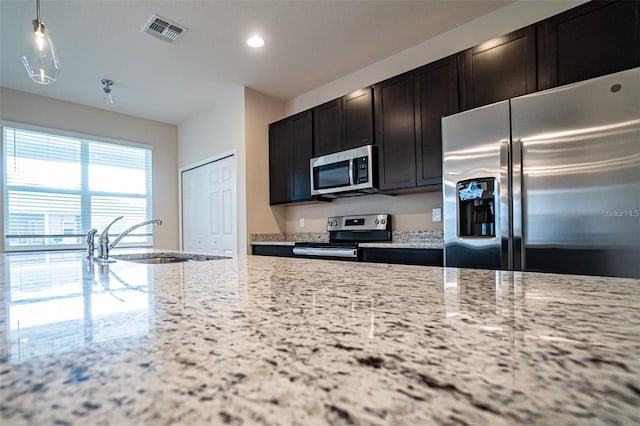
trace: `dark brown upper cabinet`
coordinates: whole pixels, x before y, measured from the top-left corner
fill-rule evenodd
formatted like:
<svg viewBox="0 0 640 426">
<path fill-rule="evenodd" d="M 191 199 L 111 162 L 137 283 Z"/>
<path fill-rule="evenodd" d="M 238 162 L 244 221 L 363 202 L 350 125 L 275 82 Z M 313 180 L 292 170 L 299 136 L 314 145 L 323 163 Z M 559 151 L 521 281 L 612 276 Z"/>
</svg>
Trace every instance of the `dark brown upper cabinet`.
<svg viewBox="0 0 640 426">
<path fill-rule="evenodd" d="M 269 125 L 269 179 L 270 205 L 286 203 L 290 200 L 290 186 L 289 182 L 290 168 L 290 156 L 291 126 L 289 121 L 285 119 Z"/>
<path fill-rule="evenodd" d="M 310 168 L 309 161 L 312 156 L 313 133 L 312 128 L 312 112 L 309 110 L 270 124 L 269 129 L 269 163 L 270 205 L 304 201 L 308 201 L 312 199 L 310 188 Z"/>
<path fill-rule="evenodd" d="M 538 86 L 540 90 L 580 81 L 640 66 L 640 1 L 592 1 L 550 18 L 537 24 L 538 40 Z"/>
<path fill-rule="evenodd" d="M 379 190 L 388 193 L 401 193 L 434 188 L 441 185 L 442 139 L 440 118 L 454 113 L 549 88 L 640 66 L 640 1 L 596 1 L 586 3 L 525 28 L 491 40 L 459 53 L 378 83 L 374 87 L 356 91 L 306 112 L 272 124 L 270 128 L 270 187 L 271 205 L 310 200 L 308 158 L 374 143 L 378 148 Z"/>
<path fill-rule="evenodd" d="M 314 132 L 314 156 L 322 155 L 374 143 L 372 88 L 365 88 L 313 108 Z"/>
<path fill-rule="evenodd" d="M 343 149 L 350 149 L 367 145 L 374 144 L 373 99 L 373 89 L 371 87 L 355 91 L 343 97 L 344 129 Z"/>
<path fill-rule="evenodd" d="M 342 99 L 339 98 L 313 108 L 314 132 L 314 156 L 316 156 L 338 151 L 342 149 L 343 130 L 342 115 Z"/>
<path fill-rule="evenodd" d="M 458 91 L 458 65 L 456 56 L 451 56 L 425 66 L 414 71 L 415 126 L 416 142 L 416 158 L 417 186 L 439 186 L 442 182 L 442 140 L 441 121 L 442 117 L 459 112 Z"/>
<path fill-rule="evenodd" d="M 442 181 L 442 144 L 441 117 L 459 112 L 458 91 L 458 69 L 457 54 L 374 85 L 376 136 L 378 150 L 379 176 L 379 190 L 390 192 L 402 192 L 418 187 L 439 187 Z"/>
<path fill-rule="evenodd" d="M 535 26 L 530 26 L 503 36 L 493 39 L 462 52 L 459 57 L 461 106 L 463 110 L 470 109 L 537 91 Z"/>
<path fill-rule="evenodd" d="M 379 187 L 380 191 L 416 187 L 416 150 L 415 137 L 413 72 L 408 72 L 374 85 L 376 141 L 378 153 Z"/>
</svg>

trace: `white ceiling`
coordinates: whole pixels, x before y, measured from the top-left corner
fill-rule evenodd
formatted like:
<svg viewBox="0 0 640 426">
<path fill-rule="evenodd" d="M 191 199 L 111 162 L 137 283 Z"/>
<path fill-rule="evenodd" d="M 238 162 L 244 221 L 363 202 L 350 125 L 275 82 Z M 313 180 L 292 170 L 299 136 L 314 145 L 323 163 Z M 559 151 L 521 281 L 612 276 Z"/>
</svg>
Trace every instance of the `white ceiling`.
<svg viewBox="0 0 640 426">
<path fill-rule="evenodd" d="M 215 104 L 216 94 L 230 87 L 246 86 L 281 100 L 286 101 L 513 2 L 511 1 L 433 1 L 213 1 L 157 0 L 138 1 L 104 0 L 41 0 L 41 17 L 50 33 L 63 66 L 57 82 L 49 86 L 36 85 L 28 78 L 19 58 L 25 53 L 32 31 L 31 21 L 35 18 L 35 0 L 0 0 L 0 86 L 174 124 L 181 123 Z M 181 39 L 171 45 L 144 33 L 140 30 L 154 12 L 189 29 Z M 115 104 L 108 107 L 102 100 L 101 78 L 112 78 Z M 255 32 L 266 38 L 266 45 L 257 51 L 246 46 L 245 40 Z"/>
</svg>

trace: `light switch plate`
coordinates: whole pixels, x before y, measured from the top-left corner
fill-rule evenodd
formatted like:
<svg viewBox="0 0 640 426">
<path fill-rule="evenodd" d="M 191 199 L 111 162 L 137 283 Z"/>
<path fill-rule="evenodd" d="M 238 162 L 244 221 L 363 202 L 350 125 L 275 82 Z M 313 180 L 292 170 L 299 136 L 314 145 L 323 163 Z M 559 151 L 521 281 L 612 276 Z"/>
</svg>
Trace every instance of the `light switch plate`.
<svg viewBox="0 0 640 426">
<path fill-rule="evenodd" d="M 432 209 L 432 221 L 435 222 L 441 222 L 442 218 L 441 217 L 441 208 L 436 208 Z"/>
<path fill-rule="evenodd" d="M 305 222 L 304 218 L 299 218 L 299 226 L 300 228 L 304 228 L 305 226 Z"/>
</svg>

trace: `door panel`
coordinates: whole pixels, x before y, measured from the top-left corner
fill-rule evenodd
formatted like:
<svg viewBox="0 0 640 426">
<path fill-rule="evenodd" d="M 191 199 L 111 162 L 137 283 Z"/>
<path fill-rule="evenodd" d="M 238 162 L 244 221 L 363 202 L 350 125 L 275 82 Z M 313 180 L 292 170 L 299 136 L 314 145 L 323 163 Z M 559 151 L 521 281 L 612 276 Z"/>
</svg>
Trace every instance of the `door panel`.
<svg viewBox="0 0 640 426">
<path fill-rule="evenodd" d="M 355 148 L 366 145 L 373 144 L 374 135 L 373 122 L 373 101 L 372 88 L 361 89 L 344 96 L 344 141 L 342 149 L 346 150 Z"/>
<path fill-rule="evenodd" d="M 233 155 L 201 166 L 182 173 L 183 245 L 183 250 L 190 251 L 207 252 L 213 254 L 232 256 L 236 254 L 237 240 L 236 236 L 235 191 L 235 161 Z"/>
<path fill-rule="evenodd" d="M 416 135 L 416 158 L 417 186 L 442 185 L 442 140 L 441 121 L 442 117 L 459 112 L 458 95 L 458 77 L 456 56 L 452 56 L 414 71 L 415 107 Z"/>
<path fill-rule="evenodd" d="M 406 73 L 374 86 L 376 141 L 378 148 L 379 178 L 379 190 L 386 190 L 416 187 L 414 106 L 413 73 Z"/>
<path fill-rule="evenodd" d="M 285 119 L 278 122 L 274 123 L 269 126 L 269 179 L 270 205 L 285 203 L 290 201 L 291 186 L 290 182 L 291 166 L 291 156 L 290 152 L 291 138 L 291 126 L 290 121 Z"/>
<path fill-rule="evenodd" d="M 312 142 L 313 134 L 312 132 L 313 126 L 311 110 L 292 117 L 291 140 L 291 200 L 292 202 L 301 201 L 307 201 L 312 199 L 310 185 L 310 160 L 312 157 Z"/>
<path fill-rule="evenodd" d="M 523 196 L 522 203 L 524 253 L 524 270 L 558 272 L 575 271 L 575 265 L 585 265 L 584 273 L 594 273 L 591 267 L 596 266 L 595 274 L 622 276 L 627 273 L 618 260 L 610 259 L 606 256 L 592 254 L 610 251 L 632 254 L 636 261 L 628 261 L 626 271 L 636 270 L 636 275 L 640 275 L 637 259 L 640 259 L 640 205 L 640 144 L 640 70 L 636 69 L 512 100 L 513 128 L 513 139 L 522 141 Z M 557 249 L 571 250 L 574 254 L 574 261 L 559 270 L 554 253 Z M 601 261 L 593 266 L 593 257 L 598 257 Z"/>
<path fill-rule="evenodd" d="M 607 2 L 591 1 L 537 24 L 538 42 L 538 85 L 540 90 L 600 76 L 640 66 L 640 1 L 613 1 Z"/>
<path fill-rule="evenodd" d="M 510 241 L 508 170 L 508 147 L 510 140 L 509 109 L 509 101 L 502 102 L 446 117 L 442 119 L 443 133 L 443 153 L 444 204 L 443 209 L 444 224 L 445 266 L 509 269 L 511 265 L 509 257 Z M 459 193 L 458 183 L 493 178 L 493 191 L 495 198 L 493 208 L 495 228 L 484 236 L 464 236 L 466 230 L 461 228 L 461 209 L 471 209 L 468 213 L 481 215 L 482 211 L 473 211 L 470 198 L 464 199 Z"/>
<path fill-rule="evenodd" d="M 533 92 L 537 90 L 535 27 L 531 26 L 494 39 L 467 50 L 460 55 L 461 77 L 461 91 L 462 109 L 469 109 L 478 107 Z"/>
<path fill-rule="evenodd" d="M 337 99 L 314 108 L 313 111 L 314 133 L 313 144 L 313 156 L 318 156 L 339 151 L 342 149 L 342 134 L 343 130 L 342 111 L 342 99 Z"/>
</svg>

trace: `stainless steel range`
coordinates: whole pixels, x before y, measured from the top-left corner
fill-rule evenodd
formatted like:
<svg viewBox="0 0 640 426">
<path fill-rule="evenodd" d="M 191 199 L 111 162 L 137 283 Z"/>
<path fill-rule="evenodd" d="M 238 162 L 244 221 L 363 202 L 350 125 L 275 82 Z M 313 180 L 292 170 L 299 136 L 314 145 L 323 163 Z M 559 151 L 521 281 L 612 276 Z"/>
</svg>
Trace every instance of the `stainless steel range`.
<svg viewBox="0 0 640 426">
<path fill-rule="evenodd" d="M 329 234 L 329 242 L 296 242 L 293 251 L 296 256 L 307 257 L 314 257 L 326 259 L 357 260 L 361 257 L 358 244 L 364 242 L 382 241 L 387 242 L 391 241 L 391 216 L 387 214 L 372 214 L 368 215 L 339 216 L 329 217 L 327 221 L 327 230 Z"/>
</svg>

